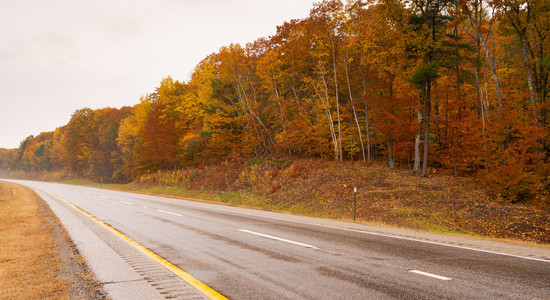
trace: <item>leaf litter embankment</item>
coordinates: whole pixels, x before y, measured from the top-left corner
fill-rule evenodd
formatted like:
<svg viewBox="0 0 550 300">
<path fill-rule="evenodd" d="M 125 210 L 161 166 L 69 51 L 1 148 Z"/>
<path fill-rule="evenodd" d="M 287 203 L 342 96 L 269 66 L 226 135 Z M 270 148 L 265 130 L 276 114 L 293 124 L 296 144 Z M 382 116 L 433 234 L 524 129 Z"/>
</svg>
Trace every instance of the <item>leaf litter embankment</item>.
<svg viewBox="0 0 550 300">
<path fill-rule="evenodd" d="M 524 203 L 514 204 L 502 199 L 490 198 L 484 186 L 472 178 L 463 178 L 436 174 L 428 178 L 423 178 L 403 169 L 389 170 L 384 164 L 378 163 L 368 165 L 361 162 L 350 162 L 338 163 L 319 160 L 299 160 L 295 161 L 275 160 L 257 160 L 245 162 L 235 162 L 206 167 L 150 174 L 142 177 L 140 181 L 125 187 L 139 191 L 193 197 L 224 202 L 235 205 L 241 205 L 318 217 L 351 220 L 353 216 L 353 188 L 357 187 L 357 216 L 359 221 L 422 230 L 509 239 L 546 244 L 550 244 L 550 203 Z"/>
</svg>

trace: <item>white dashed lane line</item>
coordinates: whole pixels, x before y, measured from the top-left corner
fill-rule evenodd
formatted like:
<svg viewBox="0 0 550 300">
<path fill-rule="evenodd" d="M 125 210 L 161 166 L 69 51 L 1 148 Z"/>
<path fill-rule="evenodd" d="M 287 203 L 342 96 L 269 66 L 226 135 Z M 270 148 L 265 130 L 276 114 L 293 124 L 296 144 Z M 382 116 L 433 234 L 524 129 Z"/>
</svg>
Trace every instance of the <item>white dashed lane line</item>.
<svg viewBox="0 0 550 300">
<path fill-rule="evenodd" d="M 157 211 L 162 212 L 164 213 L 173 215 L 178 216 L 183 216 L 183 215 L 176 213 L 171 212 L 158 209 L 157 210 Z"/>
<path fill-rule="evenodd" d="M 441 280 L 448 281 L 452 279 L 447 277 L 446 277 L 430 273 L 417 270 L 410 270 L 409 272 L 425 276 Z"/>
<path fill-rule="evenodd" d="M 266 238 L 283 242 L 301 246 L 304 247 L 315 249 L 320 249 L 314 246 L 298 242 L 277 237 L 252 231 L 247 230 L 243 229 L 239 229 L 239 231 L 248 233 Z"/>
<path fill-rule="evenodd" d="M 444 242 L 435 241 L 424 239 L 403 236 L 386 233 L 349 228 L 316 223 L 293 220 L 285 218 L 269 216 L 260 216 L 255 213 L 248 213 L 239 211 L 217 208 L 209 208 L 213 210 L 229 213 L 245 215 L 262 218 L 277 220 L 299 224 L 322 227 L 327 228 L 370 235 L 377 236 L 386 237 L 394 239 L 404 240 L 434 245 L 479 252 L 497 255 L 542 262 L 550 263 L 550 259 L 546 258 L 541 258 L 524 255 L 514 254 L 496 251 L 486 250 L 479 248 L 470 247 L 466 246 L 451 244 Z"/>
<path fill-rule="evenodd" d="M 300 246 L 313 249 L 318 249 L 320 248 L 307 244 L 303 243 L 282 238 L 253 231 L 248 230 L 244 229 L 239 229 L 239 231 L 266 238 L 282 242 Z M 441 280 L 446 281 L 453 280 L 450 278 L 434 274 L 417 270 L 409 270 L 409 272 L 415 274 L 429 277 Z M 182 217 L 183 215 L 178 213 L 167 211 L 166 210 L 156 209 L 156 211 L 176 216 Z M 119 202 L 129 205 L 134 205 L 134 203 L 120 200 Z M 98 196 L 101 198 L 108 199 L 108 197 L 104 196 Z M 144 208 L 148 208 L 148 206 L 141 206 Z M 325 227 L 331 227 L 330 225 Z M 366 231 L 362 233 L 367 233 Z"/>
</svg>

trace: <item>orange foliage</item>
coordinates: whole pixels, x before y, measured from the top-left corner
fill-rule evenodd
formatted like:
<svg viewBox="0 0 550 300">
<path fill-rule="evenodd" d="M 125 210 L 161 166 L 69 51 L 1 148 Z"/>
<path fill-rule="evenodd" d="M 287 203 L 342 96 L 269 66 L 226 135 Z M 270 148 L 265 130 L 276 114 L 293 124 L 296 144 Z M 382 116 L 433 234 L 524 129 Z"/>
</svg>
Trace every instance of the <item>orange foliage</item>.
<svg viewBox="0 0 550 300">
<path fill-rule="evenodd" d="M 286 22 L 277 28 L 276 34 L 244 46 L 232 44 L 208 56 L 197 65 L 188 82 L 178 82 L 169 77 L 163 80 L 155 92 L 146 96 L 133 108 L 82 109 L 75 112 L 69 123 L 53 132 L 27 138 L 17 150 L 0 150 L 0 167 L 6 170 L 63 170 L 71 175 L 113 181 L 124 181 L 167 173 L 182 179 L 181 168 L 251 157 L 295 156 L 342 160 L 386 160 L 390 167 L 399 166 L 412 169 L 424 150 L 415 147 L 427 137 L 428 154 L 427 161 L 432 172 L 441 171 L 460 176 L 479 176 L 485 179 L 493 195 L 516 201 L 543 199 L 550 189 L 548 117 L 549 77 L 547 41 L 536 35 L 535 25 L 541 31 L 550 30 L 543 15 L 533 13 L 533 19 L 525 19 L 523 14 L 533 7 L 520 7 L 521 13 L 513 16 L 506 8 L 507 2 L 484 3 L 477 0 L 465 0 L 455 5 L 449 1 L 427 1 L 417 5 L 442 5 L 436 15 L 401 1 L 349 1 L 347 5 L 337 0 L 326 0 L 314 5 L 308 18 Z M 521 39 L 528 41 L 527 47 L 537 46 L 542 53 L 529 52 L 523 56 Z M 525 25 L 525 31 L 515 31 L 513 26 L 519 22 Z M 537 10 L 548 9 L 547 4 L 537 3 Z M 426 28 L 428 19 L 435 22 L 431 31 Z M 498 13 L 491 15 L 484 12 L 494 8 Z"/>
</svg>

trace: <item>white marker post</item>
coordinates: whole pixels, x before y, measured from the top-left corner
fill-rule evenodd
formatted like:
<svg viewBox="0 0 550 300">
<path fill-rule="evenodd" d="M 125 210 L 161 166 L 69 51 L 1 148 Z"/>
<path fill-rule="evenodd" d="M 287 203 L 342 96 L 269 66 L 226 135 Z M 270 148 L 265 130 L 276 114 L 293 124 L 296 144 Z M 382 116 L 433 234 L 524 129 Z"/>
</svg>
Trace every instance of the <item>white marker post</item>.
<svg viewBox="0 0 550 300">
<path fill-rule="evenodd" d="M 353 220 L 356 221 L 356 197 L 357 189 L 358 188 L 354 187 L 354 199 L 353 214 Z"/>
</svg>

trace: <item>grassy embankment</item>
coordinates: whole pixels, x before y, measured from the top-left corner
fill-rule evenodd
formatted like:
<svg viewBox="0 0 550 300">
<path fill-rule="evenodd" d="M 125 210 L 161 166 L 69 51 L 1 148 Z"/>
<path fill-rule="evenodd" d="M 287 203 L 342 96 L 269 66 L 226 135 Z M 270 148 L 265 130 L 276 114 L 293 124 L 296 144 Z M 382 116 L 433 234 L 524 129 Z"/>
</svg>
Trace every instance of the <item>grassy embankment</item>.
<svg viewBox="0 0 550 300">
<path fill-rule="evenodd" d="M 351 221 L 353 208 L 353 188 L 357 186 L 357 216 L 359 222 L 436 232 L 522 241 L 550 245 L 550 205 L 546 203 L 527 203 L 513 204 L 503 199 L 494 199 L 487 196 L 486 190 L 473 179 L 434 174 L 429 178 L 422 178 L 402 169 L 389 170 L 384 164 L 344 163 L 335 163 L 318 160 L 301 160 L 293 161 L 261 160 L 246 161 L 199 168 L 150 174 L 133 183 L 124 185 L 103 184 L 102 187 L 136 192 L 220 202 L 229 204 L 304 215 Z M 64 183 L 81 184 L 100 187 L 99 183 L 80 180 L 71 180 Z"/>
<path fill-rule="evenodd" d="M 39 210 L 39 197 L 29 189 L 10 183 L 0 182 L 0 299 L 69 299 L 69 292 L 67 282 L 56 275 L 59 271 L 60 265 L 60 260 L 54 249 L 55 243 L 51 234 L 52 230 Z"/>
</svg>

